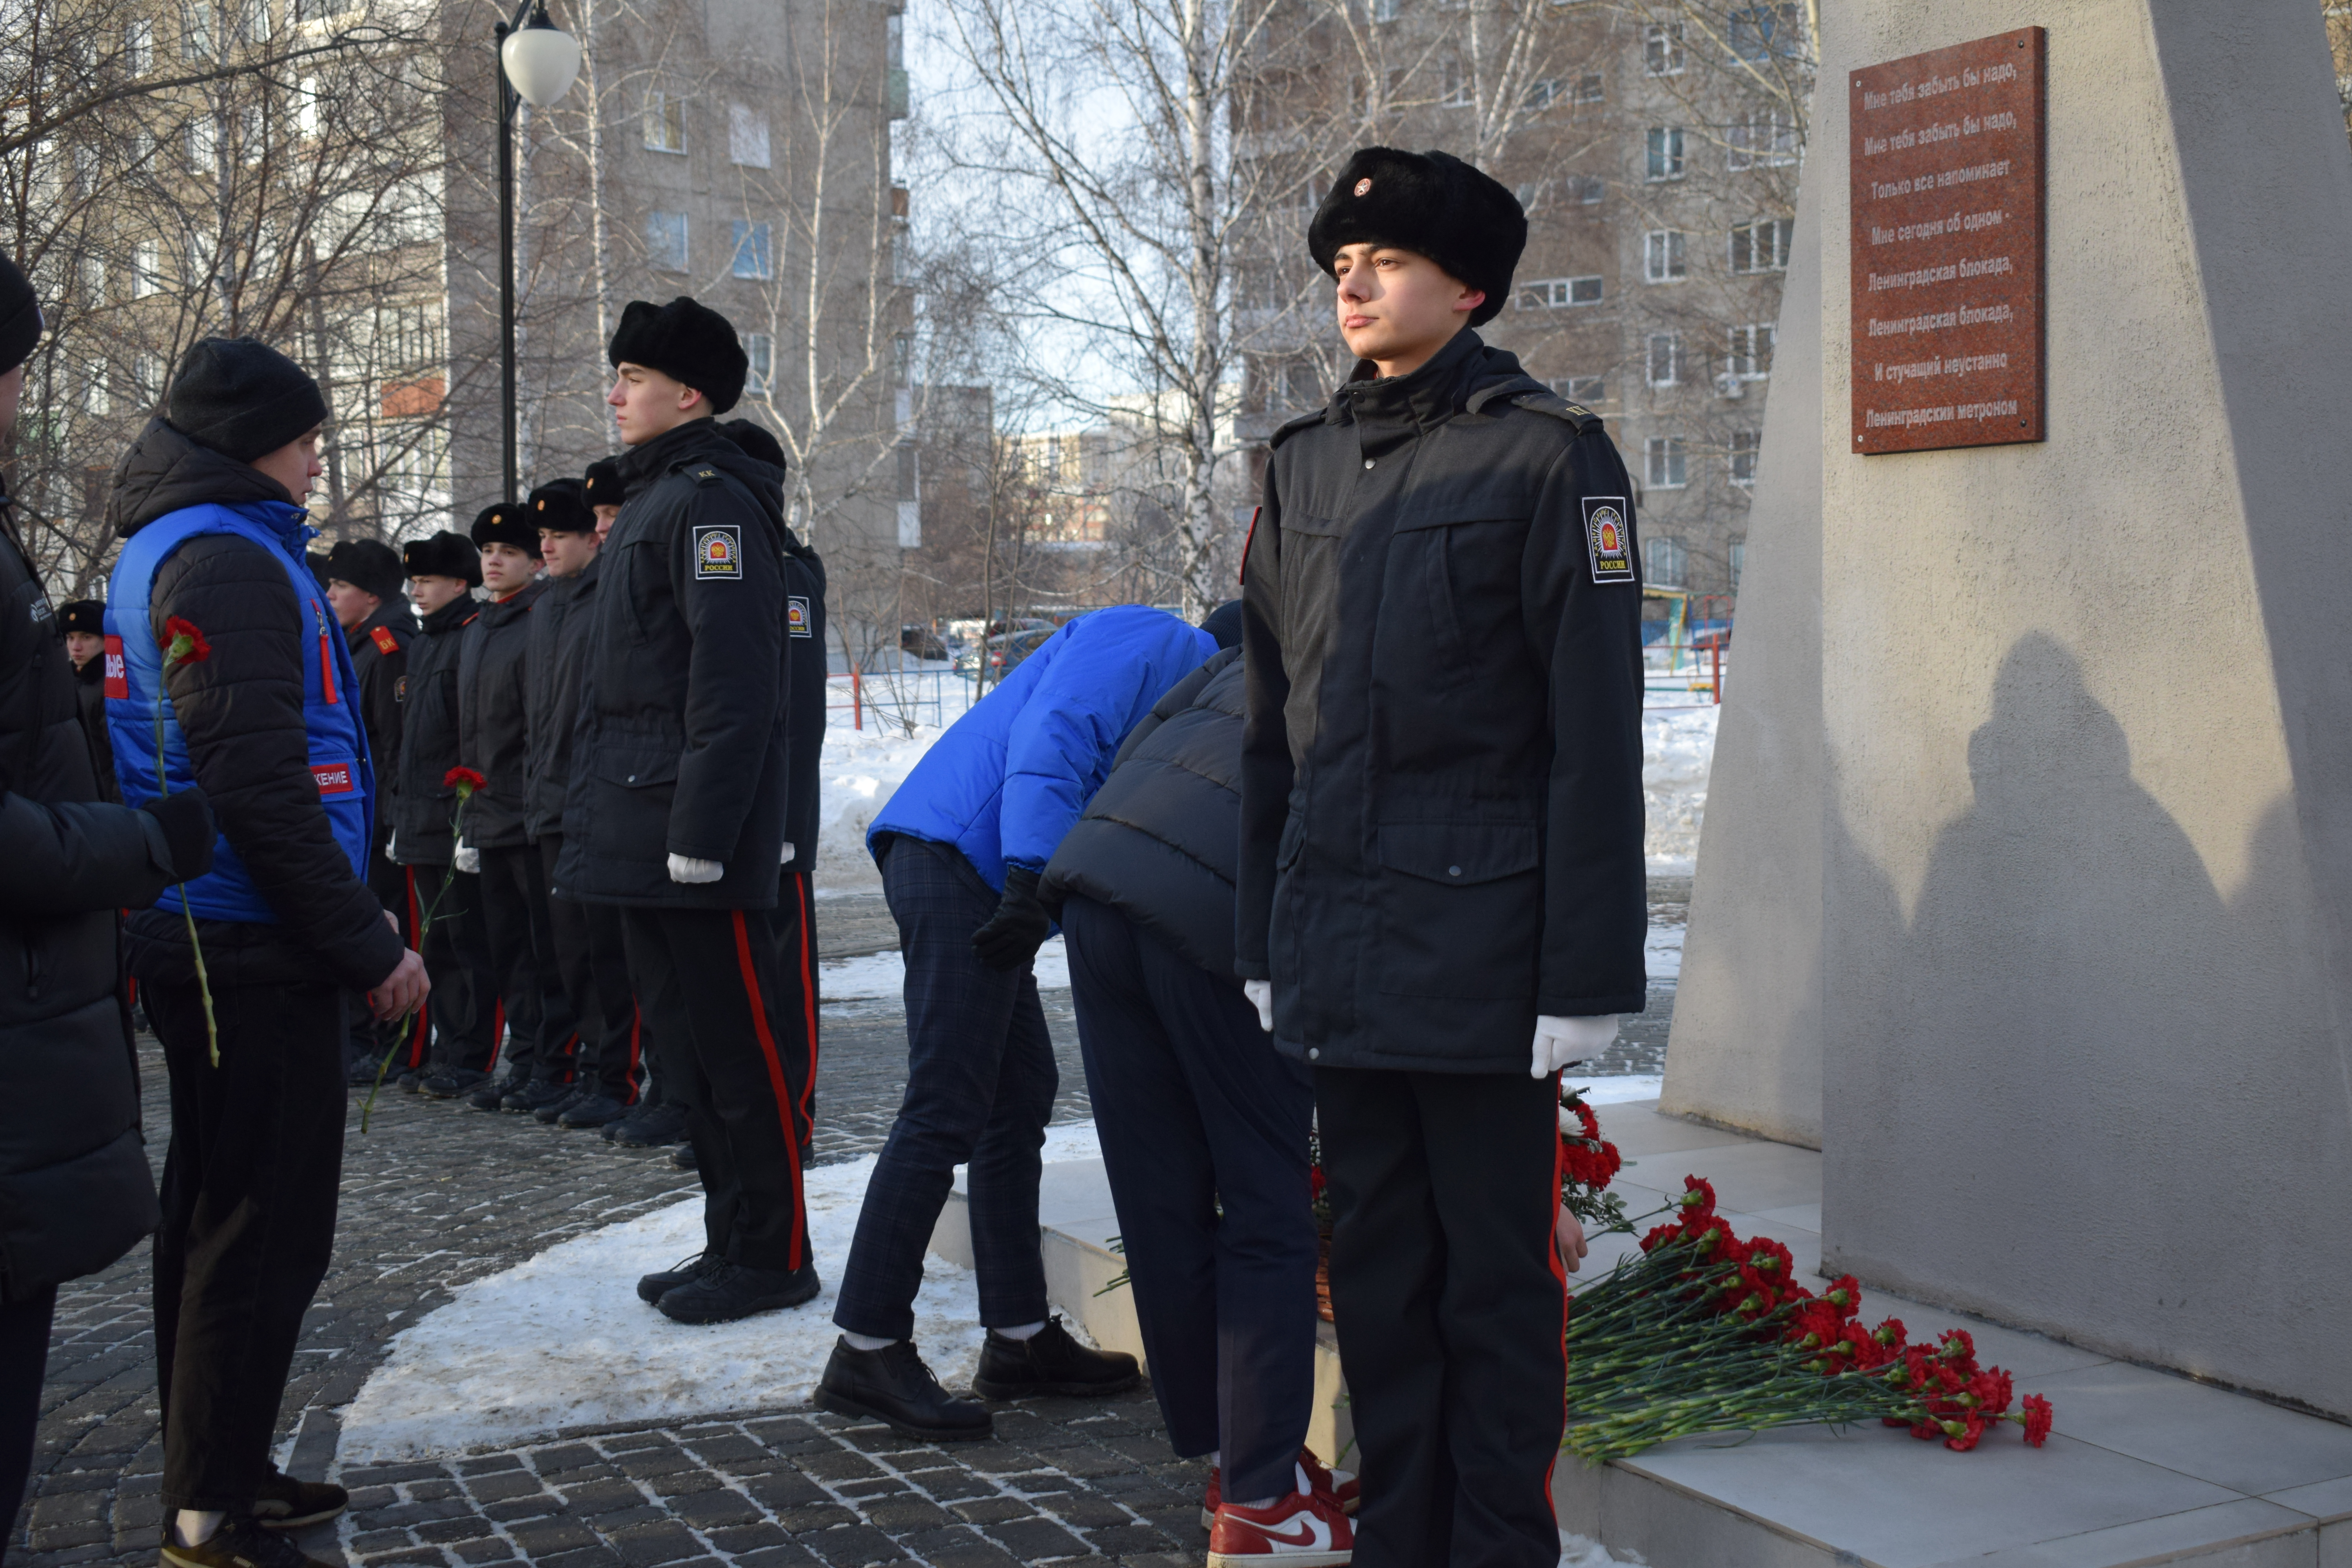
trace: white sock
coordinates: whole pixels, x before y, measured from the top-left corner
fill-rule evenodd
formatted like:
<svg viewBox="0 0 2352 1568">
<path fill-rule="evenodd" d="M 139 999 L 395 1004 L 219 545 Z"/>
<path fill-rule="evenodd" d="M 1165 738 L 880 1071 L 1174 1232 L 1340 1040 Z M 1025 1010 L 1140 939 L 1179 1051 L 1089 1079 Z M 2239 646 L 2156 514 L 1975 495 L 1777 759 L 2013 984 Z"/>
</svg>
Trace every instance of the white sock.
<svg viewBox="0 0 2352 1568">
<path fill-rule="evenodd" d="M 1000 1337 L 1017 1342 L 1024 1342 L 1032 1338 L 1043 1330 L 1045 1325 L 1044 1320 L 1014 1327 L 992 1330 Z"/>
<path fill-rule="evenodd" d="M 1221 1450 L 1212 1450 L 1205 1458 L 1207 1462 L 1214 1468 L 1221 1468 L 1222 1464 Z"/>
<path fill-rule="evenodd" d="M 188 1510 L 184 1509 L 176 1511 L 174 1526 L 180 1544 L 190 1547 L 200 1546 L 218 1531 L 226 1518 L 226 1511 Z"/>
<path fill-rule="evenodd" d="M 876 1352 L 903 1342 L 896 1339 L 870 1336 L 846 1331 L 842 1334 L 843 1341 L 855 1349 L 865 1352 Z"/>
</svg>

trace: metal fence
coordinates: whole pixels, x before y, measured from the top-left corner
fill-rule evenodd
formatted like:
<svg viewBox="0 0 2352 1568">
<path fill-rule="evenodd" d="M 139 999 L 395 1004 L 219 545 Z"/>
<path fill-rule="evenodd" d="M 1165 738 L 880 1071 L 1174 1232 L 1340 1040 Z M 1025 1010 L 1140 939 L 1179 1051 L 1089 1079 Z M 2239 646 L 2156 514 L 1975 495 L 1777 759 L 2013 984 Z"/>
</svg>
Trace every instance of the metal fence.
<svg viewBox="0 0 2352 1568">
<path fill-rule="evenodd" d="M 961 716 L 975 700 L 975 684 L 970 673 L 941 668 L 835 673 L 827 677 L 828 723 L 837 723 L 845 719 L 852 728 L 861 731 L 870 726 L 906 727 L 918 724 L 943 727 Z"/>
</svg>

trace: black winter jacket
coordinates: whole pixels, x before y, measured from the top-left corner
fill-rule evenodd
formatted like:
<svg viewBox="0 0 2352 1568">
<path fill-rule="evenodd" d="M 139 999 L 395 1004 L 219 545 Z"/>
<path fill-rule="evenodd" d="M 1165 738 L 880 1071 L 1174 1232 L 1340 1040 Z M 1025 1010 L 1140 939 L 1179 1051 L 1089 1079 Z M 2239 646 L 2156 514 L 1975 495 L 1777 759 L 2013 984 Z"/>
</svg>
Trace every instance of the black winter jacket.
<svg viewBox="0 0 2352 1568">
<path fill-rule="evenodd" d="M 785 554 L 782 566 L 786 601 L 786 776 L 788 783 L 783 837 L 796 850 L 789 870 L 814 873 L 819 830 L 823 743 L 827 724 L 826 576 L 822 557 L 786 528 L 782 533 Z"/>
<path fill-rule="evenodd" d="M 315 646 L 284 569 L 270 553 L 235 535 L 198 535 L 176 550 L 155 572 L 147 609 L 148 635 L 158 637 L 168 616 L 183 616 L 203 628 L 213 650 L 207 659 L 174 666 L 166 680 L 200 786 L 211 800 L 219 826 L 278 919 L 277 923 L 197 921 L 210 985 L 331 984 L 363 991 L 383 983 L 401 960 L 404 946 L 334 838 L 311 768 L 303 711 L 304 664 Z M 289 499 L 275 480 L 194 441 L 159 419 L 151 421 L 115 472 L 109 513 L 122 538 L 174 510 L 203 503 Z M 189 983 L 195 974 L 183 915 L 168 904 L 134 914 L 128 924 L 131 972 L 145 981 Z"/>
<path fill-rule="evenodd" d="M 786 551 L 781 469 L 746 455 L 707 420 L 695 420 L 633 449 L 619 460 L 628 497 L 601 553 L 604 570 L 593 605 L 558 884 L 570 898 L 620 904 L 691 908 L 771 908 L 776 903 L 787 798 Z M 717 882 L 688 885 L 669 879 L 670 854 L 720 862 L 725 873 Z"/>
<path fill-rule="evenodd" d="M 1039 897 L 1057 919 L 1062 900 L 1076 894 L 1109 906 L 1211 974 L 1234 984 L 1235 880 L 1240 846 L 1240 784 L 1245 693 L 1242 650 L 1223 648 L 1166 693 L 1124 742 L 1109 774 L 1048 862 Z"/>
<path fill-rule="evenodd" d="M 446 866 L 451 863 L 455 846 L 451 825 L 457 804 L 455 791 L 443 782 L 459 761 L 458 661 L 465 630 L 484 606 L 468 595 L 453 601 L 423 618 L 418 636 L 409 643 L 406 694 L 404 700 L 399 780 L 394 805 L 397 832 L 393 844 L 395 858 L 404 865 Z"/>
<path fill-rule="evenodd" d="M 602 552 L 571 579 L 550 579 L 528 619 L 527 684 L 528 752 L 528 793 L 524 827 L 531 839 L 562 833 L 565 795 L 571 774 L 583 669 L 603 562 Z"/>
<path fill-rule="evenodd" d="M 526 663 L 532 612 L 549 584 L 538 577 L 502 601 L 484 604 L 461 637 L 457 674 L 460 763 L 482 774 L 486 782 L 467 805 L 463 838 L 473 848 L 512 848 L 527 844 L 526 814 L 529 795 Z"/>
<path fill-rule="evenodd" d="M 412 607 L 404 597 L 383 601 L 374 613 L 347 634 L 364 729 L 379 794 L 376 816 L 378 844 L 393 831 L 403 712 L 403 683 L 407 672 L 407 647 L 419 630 Z"/>
<path fill-rule="evenodd" d="M 1524 1073 L 1536 1016 L 1640 1012 L 1645 1002 L 1639 586 L 1629 479 L 1599 419 L 1522 374 L 1516 359 L 1465 331 L 1412 375 L 1374 381 L 1364 364 L 1325 409 L 1277 430 L 1244 576 L 1244 637 L 1248 672 L 1236 969 L 1273 982 L 1276 1047 L 1320 1067 Z"/>
<path fill-rule="evenodd" d="M 119 805 L 121 797 L 113 765 L 111 738 L 108 728 L 104 697 L 105 655 L 100 654 L 74 670 L 79 711 L 86 733 L 96 786 L 102 800 Z"/>
<path fill-rule="evenodd" d="M 100 803 L 68 658 L 48 600 L 15 532 L 0 494 L 0 1300 L 17 1302 L 37 1290 L 107 1268 L 156 1226 L 159 1211 L 141 1135 L 139 1087 L 128 1012 L 121 994 L 117 909 L 151 904 L 173 879 L 161 827 L 149 814 Z"/>
</svg>

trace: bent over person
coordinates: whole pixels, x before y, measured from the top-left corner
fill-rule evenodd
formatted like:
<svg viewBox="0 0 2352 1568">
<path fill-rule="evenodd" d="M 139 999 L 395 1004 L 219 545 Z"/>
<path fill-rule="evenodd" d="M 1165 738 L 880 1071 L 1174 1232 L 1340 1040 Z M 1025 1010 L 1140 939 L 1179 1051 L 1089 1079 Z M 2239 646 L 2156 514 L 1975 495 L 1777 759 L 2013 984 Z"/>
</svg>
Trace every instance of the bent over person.
<svg viewBox="0 0 2352 1568">
<path fill-rule="evenodd" d="M 378 1019 L 401 1016 L 425 1000 L 425 970 L 365 882 L 375 791 L 346 641 L 307 562 L 303 500 L 321 469 L 316 442 L 328 410 L 315 382 L 285 356 L 252 339 L 205 339 L 193 348 L 168 391 L 164 416 L 151 420 L 115 470 L 109 514 L 124 542 L 109 594 L 108 635 L 124 667 L 108 710 L 125 801 L 136 805 L 195 782 L 213 803 L 221 830 L 211 870 L 129 921 L 130 962 L 170 1071 L 173 1121 L 153 1258 L 155 1333 L 163 1431 L 164 1559 L 184 1568 L 296 1567 L 311 1560 L 257 1528 L 317 1523 L 342 1510 L 342 1489 L 284 1477 L 268 1449 L 304 1313 L 328 1266 L 334 1233 L 345 1110 L 342 992 L 368 992 Z"/>
<path fill-rule="evenodd" d="M 1474 332 L 1507 300 L 1527 220 L 1509 191 L 1455 158 L 1370 147 L 1356 153 L 1311 221 L 1309 253 L 1335 279 L 1339 331 L 1360 363 L 1326 407 L 1276 431 L 1244 574 L 1245 721 L 1235 963 L 1279 1052 L 1311 1066 L 1335 1222 L 1330 1267 L 1333 1312 L 1362 1459 L 1357 1568 L 1432 1568 L 1447 1563 L 1551 1568 L 1559 1552 L 1548 1484 L 1563 1427 L 1565 1279 L 1556 1249 L 1558 1069 L 1601 1048 L 1645 998 L 1639 616 L 1630 481 L 1598 417 L 1554 395 Z"/>
</svg>

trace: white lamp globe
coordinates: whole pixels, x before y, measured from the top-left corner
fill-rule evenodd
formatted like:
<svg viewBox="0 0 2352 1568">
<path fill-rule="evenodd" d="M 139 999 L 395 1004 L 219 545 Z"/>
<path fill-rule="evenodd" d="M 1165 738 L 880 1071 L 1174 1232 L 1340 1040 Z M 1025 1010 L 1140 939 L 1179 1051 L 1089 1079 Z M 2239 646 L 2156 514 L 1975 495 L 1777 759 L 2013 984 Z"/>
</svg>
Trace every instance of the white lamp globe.
<svg viewBox="0 0 2352 1568">
<path fill-rule="evenodd" d="M 543 107 L 562 98 L 577 77 L 583 55 L 579 41 L 552 24 L 541 8 L 521 27 L 510 33 L 502 43 L 500 52 L 503 69 L 518 94 L 534 107 Z"/>
</svg>

